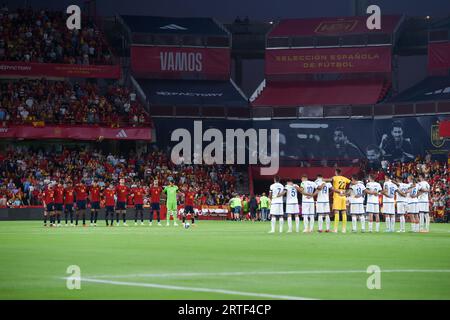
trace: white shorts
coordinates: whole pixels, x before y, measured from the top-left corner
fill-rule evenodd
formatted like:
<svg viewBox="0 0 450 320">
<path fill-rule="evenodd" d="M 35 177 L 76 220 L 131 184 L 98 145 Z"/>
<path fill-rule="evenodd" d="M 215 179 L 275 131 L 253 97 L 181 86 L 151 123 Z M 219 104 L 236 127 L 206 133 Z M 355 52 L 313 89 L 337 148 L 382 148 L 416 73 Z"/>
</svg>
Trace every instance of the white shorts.
<svg viewBox="0 0 450 320">
<path fill-rule="evenodd" d="M 408 209 L 408 203 L 406 202 L 397 202 L 397 214 L 406 214 Z"/>
<path fill-rule="evenodd" d="M 300 212 L 299 206 L 298 203 L 287 203 L 286 206 L 286 213 L 289 214 L 299 214 Z"/>
<path fill-rule="evenodd" d="M 375 214 L 379 214 L 380 210 L 379 205 L 379 203 L 367 203 L 366 210 L 367 213 Z"/>
<path fill-rule="evenodd" d="M 393 202 L 389 202 L 387 203 L 383 203 L 382 212 L 384 214 L 389 214 L 394 215 L 395 213 L 395 204 Z"/>
<path fill-rule="evenodd" d="M 418 203 L 414 202 L 413 203 L 409 203 L 408 206 L 408 213 L 413 214 L 418 214 L 419 212 Z"/>
<path fill-rule="evenodd" d="M 429 211 L 429 202 L 419 202 L 418 205 L 418 210 L 419 212 L 423 212 L 428 213 Z"/>
<path fill-rule="evenodd" d="M 354 215 L 355 214 L 364 214 L 364 205 L 361 203 L 351 203 L 350 206 L 350 214 Z"/>
<path fill-rule="evenodd" d="M 283 211 L 283 203 L 272 203 L 270 209 L 270 214 L 273 215 L 279 216 L 284 214 Z"/>
<path fill-rule="evenodd" d="M 330 211 L 330 206 L 329 202 L 317 202 L 316 205 L 316 212 L 319 214 L 328 214 L 332 211 Z"/>
<path fill-rule="evenodd" d="M 302 215 L 314 215 L 315 213 L 314 206 L 314 202 L 305 202 L 307 203 L 302 203 Z"/>
</svg>

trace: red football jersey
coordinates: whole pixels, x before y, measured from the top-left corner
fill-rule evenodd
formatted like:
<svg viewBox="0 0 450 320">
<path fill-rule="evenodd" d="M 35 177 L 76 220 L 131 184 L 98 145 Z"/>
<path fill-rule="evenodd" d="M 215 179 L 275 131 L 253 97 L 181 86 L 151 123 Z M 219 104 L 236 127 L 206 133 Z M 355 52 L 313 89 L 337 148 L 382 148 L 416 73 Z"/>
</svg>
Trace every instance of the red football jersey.
<svg viewBox="0 0 450 320">
<path fill-rule="evenodd" d="M 87 199 L 87 187 L 83 184 L 79 184 L 75 187 L 76 199 L 78 201 L 82 201 Z"/>
<path fill-rule="evenodd" d="M 132 192 L 133 192 L 134 198 L 133 196 L 134 202 L 134 204 L 143 204 L 145 192 L 143 188 L 141 187 L 138 187 L 134 188 Z"/>
<path fill-rule="evenodd" d="M 154 203 L 159 203 L 160 201 L 160 196 L 163 188 L 159 187 L 152 186 L 150 189 L 151 198 L 151 202 Z"/>
<path fill-rule="evenodd" d="M 90 193 L 90 198 L 91 202 L 100 202 L 100 192 L 101 188 L 98 186 L 91 186 L 89 193 Z"/>
<path fill-rule="evenodd" d="M 66 188 L 64 191 L 64 204 L 73 204 L 74 202 L 74 191 L 73 187 L 69 187 L 71 188 Z"/>
<path fill-rule="evenodd" d="M 124 185 L 119 185 L 116 187 L 117 197 L 117 201 L 120 202 L 127 202 L 128 187 Z"/>
<path fill-rule="evenodd" d="M 50 204 L 54 202 L 54 190 L 46 189 L 43 194 L 43 198 L 46 204 Z"/>
<path fill-rule="evenodd" d="M 63 204 L 64 200 L 64 187 L 62 186 L 57 186 L 54 190 L 54 202 L 57 204 Z"/>
<path fill-rule="evenodd" d="M 103 194 L 105 198 L 105 205 L 108 206 L 114 206 L 115 204 L 115 198 L 114 200 L 115 190 L 113 189 L 109 189 L 109 188 L 105 190 L 104 190 Z"/>
<path fill-rule="evenodd" d="M 188 206 L 193 206 L 194 204 L 195 197 L 196 193 L 194 192 L 186 192 L 185 195 L 185 205 Z"/>
</svg>

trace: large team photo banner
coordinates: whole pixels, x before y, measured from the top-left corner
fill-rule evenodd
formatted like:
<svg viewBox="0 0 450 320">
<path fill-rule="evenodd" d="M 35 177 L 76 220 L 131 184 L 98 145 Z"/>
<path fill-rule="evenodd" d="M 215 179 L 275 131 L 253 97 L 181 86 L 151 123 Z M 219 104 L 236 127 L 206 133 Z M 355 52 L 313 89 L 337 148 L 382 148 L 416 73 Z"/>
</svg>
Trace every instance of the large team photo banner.
<svg viewBox="0 0 450 320">
<path fill-rule="evenodd" d="M 0 127 L 0 139 L 62 139 L 85 140 L 142 140 L 151 141 L 151 128 L 139 128 L 129 127 L 115 128 L 86 126 L 48 126 L 38 127 L 30 125 L 16 125 L 14 126 Z"/>
<path fill-rule="evenodd" d="M 15 62 L 1 61 L 0 64 L 0 76 L 10 76 L 33 77 L 52 77 L 75 78 L 90 78 L 119 79 L 121 76 L 121 69 L 119 65 L 88 65 L 66 64 L 39 63 Z"/>
<path fill-rule="evenodd" d="M 410 117 L 390 119 L 333 120 L 286 120 L 254 121 L 254 128 L 278 128 L 280 132 L 280 139 L 279 143 L 280 157 L 287 160 L 319 160 L 323 159 L 336 160 L 350 160 L 365 159 L 374 166 L 379 166 L 382 160 L 393 162 L 399 161 L 406 162 L 414 160 L 415 155 L 424 155 L 428 152 L 436 159 L 446 160 L 450 150 L 450 140 L 439 136 L 439 123 L 449 118 L 444 116 L 425 116 L 421 117 Z"/>
<path fill-rule="evenodd" d="M 430 43 L 428 46 L 428 69 L 430 73 L 438 72 L 443 71 L 446 75 L 446 71 L 450 70 L 450 42 L 440 42 L 438 43 Z"/>
<path fill-rule="evenodd" d="M 340 48 L 286 49 L 266 49 L 265 60 L 265 71 L 266 75 L 278 75 L 316 73 L 348 73 L 371 72 L 391 72 L 391 46 L 381 46 L 379 47 Z"/>
<path fill-rule="evenodd" d="M 140 78 L 157 78 L 180 79 L 196 79 L 227 80 L 230 76 L 230 48 L 224 48 L 163 47 L 143 46 L 133 45 L 131 48 L 131 65 L 134 76 Z"/>
</svg>

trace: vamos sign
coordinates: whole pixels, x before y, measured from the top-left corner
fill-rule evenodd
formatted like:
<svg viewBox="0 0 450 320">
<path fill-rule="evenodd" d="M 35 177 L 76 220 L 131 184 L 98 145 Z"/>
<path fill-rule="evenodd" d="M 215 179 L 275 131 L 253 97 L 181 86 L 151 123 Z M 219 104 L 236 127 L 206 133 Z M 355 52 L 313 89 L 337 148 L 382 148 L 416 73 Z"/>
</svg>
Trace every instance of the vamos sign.
<svg viewBox="0 0 450 320">
<path fill-rule="evenodd" d="M 170 51 L 166 52 L 162 51 L 164 52 L 160 52 L 160 59 L 161 71 L 171 71 L 194 72 L 192 71 L 200 72 L 203 70 L 202 59 L 202 53 L 198 52 L 172 52 Z"/>
</svg>

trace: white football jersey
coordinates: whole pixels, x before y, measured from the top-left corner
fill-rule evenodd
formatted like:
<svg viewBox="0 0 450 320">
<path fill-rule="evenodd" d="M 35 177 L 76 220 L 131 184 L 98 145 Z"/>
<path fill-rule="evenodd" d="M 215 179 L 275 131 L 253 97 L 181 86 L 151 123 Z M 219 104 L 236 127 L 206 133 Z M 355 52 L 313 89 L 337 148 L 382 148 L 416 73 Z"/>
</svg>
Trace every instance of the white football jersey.
<svg viewBox="0 0 450 320">
<path fill-rule="evenodd" d="M 387 195 L 388 193 L 389 197 L 383 195 L 383 203 L 394 203 L 395 197 L 396 192 L 398 188 L 392 181 L 388 181 L 383 184 L 383 190 L 387 191 Z"/>
<path fill-rule="evenodd" d="M 303 181 L 301 184 L 301 186 L 304 190 L 305 192 L 310 193 L 312 194 L 317 187 L 317 186 L 314 182 L 310 181 Z M 304 203 L 308 203 L 314 202 L 314 198 L 308 196 L 302 195 L 302 202 Z"/>
<path fill-rule="evenodd" d="M 315 183 L 317 186 L 318 187 L 323 185 L 324 184 L 323 188 L 320 190 L 317 196 L 317 202 L 320 203 L 325 203 L 329 202 L 329 193 L 332 187 L 332 184 L 328 182 L 323 182 L 323 180 L 319 179 L 318 178 L 315 182 Z"/>
<path fill-rule="evenodd" d="M 418 201 L 421 202 L 429 202 L 429 196 L 430 186 L 428 182 L 426 181 L 422 181 L 418 183 L 420 192 L 421 191 L 424 191 L 424 193 L 421 193 L 418 197 Z"/>
<path fill-rule="evenodd" d="M 368 182 L 366 186 L 366 189 L 373 192 L 373 191 L 380 192 L 382 189 L 381 185 L 377 182 Z M 374 195 L 368 194 L 367 197 L 367 203 L 375 204 L 379 204 L 379 199 L 378 195 Z"/>
<path fill-rule="evenodd" d="M 271 203 L 274 204 L 279 203 L 277 204 L 283 203 L 283 197 L 276 197 L 280 194 L 281 194 L 284 189 L 284 186 L 280 183 L 274 183 L 270 186 L 270 190 L 272 194 L 272 196 Z"/>
<path fill-rule="evenodd" d="M 408 189 L 411 187 L 411 184 L 407 183 L 400 183 L 398 189 L 402 192 L 406 194 Z M 397 194 L 397 202 L 406 202 L 408 201 L 406 197 L 404 197 L 398 193 Z"/>
<path fill-rule="evenodd" d="M 417 195 L 420 187 L 419 184 L 416 184 L 415 186 L 411 188 L 410 192 L 408 194 L 408 202 L 411 203 L 417 203 L 418 201 Z"/>
<path fill-rule="evenodd" d="M 298 185 L 292 184 L 294 185 L 287 185 L 285 186 L 286 194 L 286 203 L 289 204 L 298 204 L 297 190 L 296 187 Z"/>
<path fill-rule="evenodd" d="M 364 191 L 366 188 L 362 182 L 360 180 L 359 182 L 355 184 L 351 184 L 350 187 L 352 195 L 350 199 L 351 201 L 351 203 L 358 204 L 363 204 L 364 202 Z"/>
</svg>

